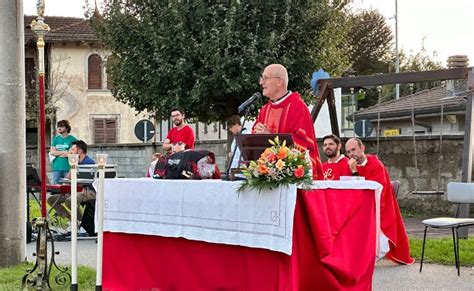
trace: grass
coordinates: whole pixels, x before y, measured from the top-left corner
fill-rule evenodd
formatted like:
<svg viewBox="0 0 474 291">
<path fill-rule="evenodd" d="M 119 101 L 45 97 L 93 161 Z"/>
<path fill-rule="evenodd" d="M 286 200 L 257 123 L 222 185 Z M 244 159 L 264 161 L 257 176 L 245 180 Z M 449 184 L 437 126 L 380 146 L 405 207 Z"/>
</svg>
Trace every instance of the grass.
<svg viewBox="0 0 474 291">
<path fill-rule="evenodd" d="M 34 265 L 30 263 L 23 263 L 16 266 L 7 268 L 0 268 L 0 290 L 20 290 L 22 277 L 25 275 L 27 269 L 31 269 Z M 80 290 L 95 290 L 95 280 L 96 274 L 94 269 L 88 267 L 82 266 L 78 266 L 78 285 Z M 53 266 L 53 270 L 50 278 L 51 290 L 70 290 L 70 280 L 65 285 L 61 286 L 57 285 L 54 281 L 54 277 L 57 272 Z M 70 274 L 70 268 L 68 265 L 68 270 Z M 34 290 L 34 288 L 30 288 L 29 290 Z"/>
<path fill-rule="evenodd" d="M 453 242 L 451 237 L 441 238 L 433 238 L 431 239 L 428 237 L 426 242 L 424 258 L 424 262 L 426 262 L 447 265 L 454 265 L 454 255 Z M 474 239 L 471 233 L 471 237 L 467 239 L 459 239 L 459 246 L 460 254 L 459 256 L 460 262 L 462 266 L 474 266 Z M 417 261 L 421 260 L 422 239 L 410 239 L 411 255 L 418 260 Z"/>
<path fill-rule="evenodd" d="M 41 209 L 39 205 L 36 200 L 32 199 L 30 199 L 30 204 L 29 202 L 30 208 L 30 220 L 39 217 L 41 217 Z M 69 224 L 69 220 L 67 218 L 59 217 L 58 216 L 59 222 L 58 220 L 59 224 L 56 226 L 66 229 L 67 225 Z M 47 206 L 47 211 L 49 214 L 50 219 L 55 213 L 54 209 L 50 214 L 49 212 L 51 208 L 48 203 Z"/>
</svg>

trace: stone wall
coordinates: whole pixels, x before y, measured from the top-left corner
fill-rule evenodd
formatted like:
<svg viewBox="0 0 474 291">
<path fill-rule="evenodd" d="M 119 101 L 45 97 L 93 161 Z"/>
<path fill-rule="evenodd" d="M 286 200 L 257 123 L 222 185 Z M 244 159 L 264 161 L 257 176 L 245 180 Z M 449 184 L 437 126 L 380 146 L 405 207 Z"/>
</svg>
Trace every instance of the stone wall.
<svg viewBox="0 0 474 291">
<path fill-rule="evenodd" d="M 362 140 L 366 145 L 366 153 L 376 153 L 386 166 L 392 180 L 397 180 L 401 182 L 398 199 L 401 208 L 405 211 L 411 213 L 425 213 L 429 215 L 436 213 L 453 213 L 453 205 L 447 201 L 446 188 L 447 183 L 453 181 L 461 181 L 462 167 L 463 136 L 443 136 L 441 144 L 439 136 L 416 137 L 416 164 L 415 160 L 415 149 L 413 137 L 384 137 L 379 140 L 378 152 L 376 137 Z"/>
<path fill-rule="evenodd" d="M 144 177 L 147 168 L 151 160 L 152 153 L 161 152 L 162 147 L 162 143 L 150 144 L 137 143 L 135 144 L 122 144 L 98 146 L 94 145 L 88 145 L 88 155 L 95 160 L 96 153 L 108 153 L 108 164 L 117 164 L 117 175 L 120 177 L 134 178 L 139 177 Z M 225 157 L 225 152 L 226 148 L 225 141 L 197 141 L 195 144 L 196 149 L 204 149 L 209 150 L 215 153 L 218 166 L 221 171 L 224 171 Z M 30 147 L 27 150 L 27 163 L 37 164 L 37 152 L 36 148 Z M 47 171 L 50 172 L 50 165 L 48 161 L 47 166 Z M 48 173 L 48 176 L 52 177 L 51 173 Z"/>
<path fill-rule="evenodd" d="M 463 136 L 443 136 L 442 149 L 442 155 L 440 156 L 440 144 L 439 135 L 429 137 L 417 137 L 416 144 L 416 154 L 417 166 L 415 166 L 415 153 L 412 137 L 386 137 L 379 140 L 378 155 L 387 167 L 393 180 L 400 180 L 401 184 L 398 198 L 401 208 L 407 212 L 432 214 L 437 213 L 452 213 L 453 209 L 451 204 L 446 200 L 446 184 L 451 181 L 461 181 L 462 165 Z M 89 150 L 89 155 L 94 158 L 97 152 L 109 153 L 109 164 L 118 164 L 117 171 L 119 177 L 143 177 L 150 160 L 152 153 L 161 151 L 161 143 L 155 144 L 127 144 L 100 146 L 90 145 Z M 201 141 L 196 143 L 196 148 L 210 150 L 216 154 L 217 162 L 221 171 L 225 171 L 226 141 L 221 140 L 217 141 Z M 377 153 L 377 140 L 374 138 L 364 139 L 368 153 Z M 36 163 L 36 149 L 28 148 L 26 161 Z M 423 191 L 437 191 L 441 193 L 430 192 L 419 194 Z M 320 153 L 322 154 L 322 146 L 320 141 Z"/>
</svg>

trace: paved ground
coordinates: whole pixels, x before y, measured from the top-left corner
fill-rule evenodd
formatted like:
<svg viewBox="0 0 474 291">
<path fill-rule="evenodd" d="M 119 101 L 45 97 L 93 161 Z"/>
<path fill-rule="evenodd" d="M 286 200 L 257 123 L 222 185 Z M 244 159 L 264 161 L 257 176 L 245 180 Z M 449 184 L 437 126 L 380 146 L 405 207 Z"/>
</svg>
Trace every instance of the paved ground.
<svg viewBox="0 0 474 291">
<path fill-rule="evenodd" d="M 373 281 L 373 290 L 454 290 L 458 291 L 465 290 L 474 290 L 474 268 L 470 267 L 463 267 L 461 271 L 461 276 L 458 277 L 454 266 L 446 266 L 431 264 L 424 264 L 422 273 L 419 272 L 419 264 L 417 263 L 411 266 L 404 266 L 396 265 L 387 260 L 381 260 L 376 265 Z M 78 264 L 88 266 L 95 268 L 96 264 L 96 246 L 95 239 L 91 238 L 85 238 L 78 240 Z M 420 218 L 408 218 L 404 220 L 407 232 L 410 237 L 422 237 L 424 229 Z M 61 253 L 55 257 L 58 264 L 70 264 L 70 242 L 55 242 L 55 249 Z M 29 243 L 27 247 L 28 260 L 33 261 L 34 257 L 31 255 L 35 247 L 35 243 Z M 430 237 L 443 235 L 450 236 L 451 232 L 440 232 L 431 231 L 429 233 Z M 471 234 L 473 233 L 471 228 Z"/>
</svg>

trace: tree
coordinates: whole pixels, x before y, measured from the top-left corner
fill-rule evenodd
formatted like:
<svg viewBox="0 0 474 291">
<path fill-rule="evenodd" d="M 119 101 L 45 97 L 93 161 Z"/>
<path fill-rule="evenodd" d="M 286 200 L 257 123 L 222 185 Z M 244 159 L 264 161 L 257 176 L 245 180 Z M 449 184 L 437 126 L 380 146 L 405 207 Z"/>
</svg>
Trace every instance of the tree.
<svg viewBox="0 0 474 291">
<path fill-rule="evenodd" d="M 400 71 L 405 72 L 411 72 L 433 70 L 438 70 L 443 68 L 442 64 L 432 59 L 422 44 L 422 49 L 418 52 L 407 55 L 403 50 L 399 52 L 400 66 Z M 402 96 L 407 95 L 423 90 L 435 87 L 441 85 L 441 81 L 431 81 L 425 82 L 414 83 L 412 87 L 410 84 L 400 84 L 400 95 Z M 389 68 L 394 71 L 393 67 Z M 391 58 L 395 59 L 395 55 Z"/>
<path fill-rule="evenodd" d="M 392 51 L 392 43 L 393 37 L 392 32 L 383 15 L 376 10 L 364 10 L 351 16 L 352 26 L 349 36 L 351 47 L 351 59 L 353 62 L 352 68 L 356 75 L 368 75 L 378 73 L 387 73 L 389 69 L 387 64 Z"/>
<path fill-rule="evenodd" d="M 342 41 L 339 37 L 329 45 L 330 49 L 321 49 L 325 44 L 318 41 L 323 39 L 329 42 L 328 31 L 337 27 L 334 22 L 343 20 L 341 9 L 346 1 L 319 0 L 315 1 L 230 1 L 128 0 L 107 0 L 102 17 L 96 14 L 91 20 L 98 36 L 112 53 L 107 69 L 112 78 L 113 86 L 112 92 L 115 98 L 140 111 L 146 109 L 156 112 L 158 117 L 169 117 L 168 109 L 175 105 L 183 106 L 189 116 L 205 122 L 222 120 L 235 113 L 238 104 L 259 90 L 258 79 L 265 65 L 276 62 L 284 64 L 288 69 L 290 77 L 290 88 L 304 93 L 309 92 L 311 73 L 322 64 L 328 72 L 340 72 L 348 62 L 338 50 Z M 329 53 L 335 58 L 330 61 L 321 59 Z"/>
<path fill-rule="evenodd" d="M 351 16 L 351 29 L 349 37 L 351 45 L 351 61 L 353 62 L 351 73 L 357 75 L 366 75 L 390 73 L 395 72 L 395 53 L 391 28 L 386 22 L 385 18 L 376 10 L 364 10 Z M 417 53 L 406 55 L 403 50 L 399 51 L 400 68 L 400 72 L 416 71 L 433 70 L 442 68 L 441 64 L 431 59 L 423 47 L 421 51 Z M 379 93 L 377 88 L 366 88 L 365 98 L 358 101 L 358 106 L 366 108 L 379 103 Z M 380 102 L 390 100 L 395 98 L 395 84 L 382 86 Z M 413 85 L 413 92 L 432 87 L 439 84 L 439 82 L 426 82 Z M 401 84 L 400 89 L 400 95 L 406 95 L 412 93 L 412 88 L 407 84 Z"/>
</svg>

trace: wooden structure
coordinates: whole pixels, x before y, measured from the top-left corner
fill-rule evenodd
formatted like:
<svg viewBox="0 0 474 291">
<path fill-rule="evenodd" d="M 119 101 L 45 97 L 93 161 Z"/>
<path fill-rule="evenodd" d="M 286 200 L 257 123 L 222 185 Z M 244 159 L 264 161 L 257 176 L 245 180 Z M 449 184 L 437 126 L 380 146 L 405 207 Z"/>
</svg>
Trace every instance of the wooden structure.
<svg viewBox="0 0 474 291">
<path fill-rule="evenodd" d="M 465 134 L 463 154 L 462 182 L 472 182 L 471 172 L 472 174 L 474 130 L 474 103 L 472 99 L 474 87 L 474 67 L 456 68 L 418 72 L 409 72 L 377 75 L 339 78 L 329 79 L 322 79 L 317 82 L 320 89 L 320 94 L 314 107 L 311 113 L 312 117 L 314 123 L 325 101 L 327 101 L 329 111 L 332 133 L 338 136 L 340 136 L 337 118 L 333 88 L 347 88 L 359 86 L 373 86 L 389 84 L 414 83 L 427 81 L 450 80 L 457 80 L 462 79 L 466 80 L 466 97 Z M 469 217 L 469 204 L 461 206 L 458 217 Z M 467 229 L 460 232 L 463 237 L 467 236 Z"/>
</svg>

